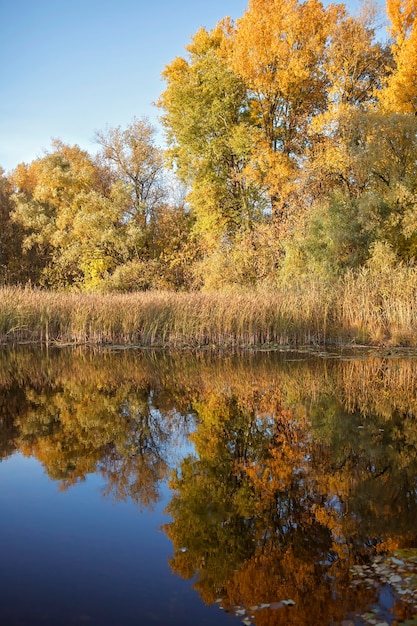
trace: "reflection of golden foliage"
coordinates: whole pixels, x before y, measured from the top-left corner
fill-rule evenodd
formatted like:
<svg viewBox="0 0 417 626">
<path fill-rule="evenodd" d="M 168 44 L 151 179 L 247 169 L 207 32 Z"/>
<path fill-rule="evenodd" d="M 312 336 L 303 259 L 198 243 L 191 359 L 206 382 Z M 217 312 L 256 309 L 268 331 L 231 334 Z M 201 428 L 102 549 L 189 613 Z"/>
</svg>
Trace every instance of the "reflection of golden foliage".
<svg viewBox="0 0 417 626">
<path fill-rule="evenodd" d="M 291 353 L 248 351 L 244 355 L 202 352 L 191 355 L 182 353 L 175 354 L 133 350 L 52 350 L 40 352 L 36 348 L 0 351 L 0 388 L 6 390 L 13 384 L 28 385 L 32 387 L 47 387 L 52 383 L 56 385 L 72 380 L 75 385 L 87 380 L 98 389 L 116 387 L 126 383 L 139 387 L 152 383 L 157 385 L 161 397 L 175 394 L 178 401 L 183 396 L 195 397 L 196 391 L 227 390 L 239 395 L 243 404 L 252 396 L 259 411 L 270 412 L 272 403 L 281 398 L 292 405 L 306 397 L 315 400 L 321 395 L 335 392 L 347 411 L 360 410 L 365 413 L 370 411 L 389 416 L 393 410 L 417 412 L 417 363 L 415 358 L 407 358 L 407 352 L 385 351 L 344 356 L 332 355 L 331 359 L 315 358 L 312 353 Z"/>
<path fill-rule="evenodd" d="M 296 557 L 293 550 L 290 548 L 285 551 L 278 549 L 273 550 L 266 554 L 260 553 L 242 566 L 235 576 L 233 581 L 228 588 L 230 601 L 237 605 L 244 599 L 248 606 L 264 603 L 276 602 L 290 598 L 299 603 L 303 594 L 315 587 L 315 566 L 313 562 L 308 563 Z"/>
<path fill-rule="evenodd" d="M 366 609 L 374 598 L 374 592 L 363 588 L 359 590 L 347 586 L 347 580 L 343 571 L 335 569 L 332 573 L 335 577 L 332 596 L 324 571 L 308 558 L 308 554 L 297 556 L 293 548 L 289 547 L 286 551 L 276 548 L 268 552 L 260 553 L 244 563 L 227 584 L 227 601 L 231 606 L 244 605 L 250 614 L 250 607 L 272 604 L 272 608 L 265 608 L 254 612 L 257 626 L 276 626 L 280 624 L 287 626 L 301 626 L 308 624 L 340 623 L 349 611 L 359 612 Z M 280 603 L 290 599 L 296 602 L 294 606 L 284 606 Z"/>
<path fill-rule="evenodd" d="M 309 450 L 305 448 L 308 440 L 306 425 L 302 420 L 295 421 L 291 412 L 287 410 L 275 416 L 274 431 L 268 450 L 268 456 L 263 463 L 258 460 L 246 465 L 245 471 L 256 492 L 262 495 L 262 505 L 267 504 L 268 500 L 275 500 L 276 492 L 283 492 L 291 487 L 294 477 L 294 468 L 300 469 L 305 465 L 303 460 Z"/>
<path fill-rule="evenodd" d="M 170 461 L 175 469 L 170 482 L 172 497 L 167 511 L 173 520 L 163 528 L 175 547 L 170 567 L 181 576 L 195 579 L 195 587 L 206 602 L 222 596 L 226 604 L 251 606 L 293 598 L 297 608 L 264 609 L 256 612 L 257 625 L 330 623 L 363 606 L 369 606 L 374 591 L 348 587 L 350 566 L 374 553 L 414 544 L 416 504 L 409 495 L 415 482 L 417 439 L 416 407 L 417 361 L 381 356 L 319 358 L 307 353 L 246 352 L 243 359 L 239 354 L 201 352 L 196 355 L 131 351 L 40 351 L 25 349 L 0 353 L 1 416 L 14 427 L 6 429 L 13 444 L 26 455 L 35 455 L 64 488 L 84 478 L 89 472 L 100 471 L 106 482 L 106 492 L 121 500 L 130 499 L 145 507 L 158 500 L 158 483 L 167 477 Z M 196 454 L 171 460 L 170 455 L 177 445 L 185 442 L 191 430 Z M 7 439 L 0 449 L 8 451 L 12 443 Z"/>
</svg>

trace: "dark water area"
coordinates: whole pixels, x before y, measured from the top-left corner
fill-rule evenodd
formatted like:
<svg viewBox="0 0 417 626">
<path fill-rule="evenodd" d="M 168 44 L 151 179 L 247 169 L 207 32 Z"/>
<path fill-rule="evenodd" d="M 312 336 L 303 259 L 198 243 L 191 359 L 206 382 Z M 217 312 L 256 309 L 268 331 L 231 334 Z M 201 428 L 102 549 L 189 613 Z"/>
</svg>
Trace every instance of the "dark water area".
<svg viewBox="0 0 417 626">
<path fill-rule="evenodd" d="M 176 354 L 119 349 L 91 351 L 65 348 L 44 351 L 21 347 L 0 350 L 0 625 L 178 626 L 252 624 L 265 626 L 417 624 L 417 359 L 412 355 L 390 353 L 328 354 L 269 352 Z"/>
</svg>

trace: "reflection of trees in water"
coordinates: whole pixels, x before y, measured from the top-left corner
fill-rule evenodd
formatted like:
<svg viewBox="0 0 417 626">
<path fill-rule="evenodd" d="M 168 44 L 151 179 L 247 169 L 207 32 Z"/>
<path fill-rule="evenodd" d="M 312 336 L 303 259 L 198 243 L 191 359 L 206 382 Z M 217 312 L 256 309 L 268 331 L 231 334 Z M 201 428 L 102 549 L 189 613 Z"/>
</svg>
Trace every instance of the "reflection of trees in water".
<svg viewBox="0 0 417 626">
<path fill-rule="evenodd" d="M 150 506 L 159 500 L 158 485 L 167 475 L 169 446 L 172 442 L 172 432 L 168 423 L 170 415 L 164 415 L 152 405 L 151 389 L 132 390 L 128 385 L 114 389 L 105 388 L 98 389 L 85 384 L 80 386 L 69 385 L 58 389 L 51 389 L 45 395 L 31 390 L 26 393 L 29 403 L 27 412 L 15 421 L 20 427 L 18 441 L 20 448 L 25 455 L 35 455 L 44 465 L 51 478 L 61 481 L 61 487 L 65 488 L 85 478 L 88 473 L 99 471 L 106 481 L 105 493 L 122 500 L 130 499 L 144 506 Z"/>
<path fill-rule="evenodd" d="M 268 395 L 268 387 L 245 393 L 244 398 L 228 386 L 223 394 L 208 388 L 194 406 L 197 412 L 197 431 L 193 434 L 197 456 L 185 458 L 171 482 L 174 494 L 167 509 L 174 520 L 164 528 L 176 547 L 171 567 L 184 577 L 196 577 L 195 586 L 208 603 L 220 595 L 232 606 L 243 604 L 247 607 L 292 598 L 297 602 L 297 610 L 263 611 L 256 614 L 256 624 L 296 624 L 337 622 L 349 613 L 366 609 L 374 599 L 375 590 L 348 586 L 350 566 L 370 558 L 376 552 L 405 545 L 416 545 L 417 496 L 415 485 L 417 470 L 417 425 L 411 411 L 386 416 L 386 402 L 383 415 L 366 412 L 371 400 L 349 412 L 334 394 L 344 377 L 329 379 L 329 370 L 325 368 L 322 380 L 314 381 L 314 402 L 309 395 L 309 386 L 291 387 L 291 373 L 284 366 L 280 389 Z M 398 406 L 405 401 L 391 389 L 391 402 Z M 363 390 L 362 379 L 358 379 L 358 387 Z M 338 366 L 333 373 L 343 374 Z"/>
<path fill-rule="evenodd" d="M 16 448 L 15 442 L 19 432 L 17 424 L 15 422 L 15 416 L 18 415 L 25 394 L 16 382 L 11 382 L 8 390 L 0 393 L 0 460 L 12 454 Z"/>
<path fill-rule="evenodd" d="M 351 450 L 358 446 L 358 453 L 336 471 L 336 461 L 342 450 L 326 444 L 312 433 L 309 419 L 294 419 L 294 413 L 283 406 L 277 393 L 272 400 L 268 417 L 261 418 L 257 412 L 258 398 L 254 395 L 252 404 L 247 396 L 243 406 L 235 396 L 211 392 L 197 407 L 197 432 L 193 435 L 197 456 L 185 458 L 170 482 L 174 492 L 168 510 L 174 520 L 164 528 L 174 544 L 175 551 L 171 564 L 174 571 L 187 578 L 196 577 L 195 586 L 207 602 L 213 602 L 217 596 L 225 597 L 224 604 L 252 606 L 291 598 L 296 602 L 297 610 L 285 609 L 277 613 L 266 610 L 257 614 L 256 624 L 296 624 L 336 622 L 348 614 L 368 607 L 374 596 L 374 590 L 349 587 L 349 568 L 367 558 L 386 543 L 397 544 L 416 539 L 415 525 L 410 516 L 398 525 L 398 505 L 391 506 L 390 492 L 381 497 L 387 483 L 384 474 L 378 474 L 374 466 L 375 442 L 364 434 L 358 435 L 348 443 Z M 406 493 L 399 495 L 402 508 L 406 501 Z M 417 513 L 414 494 L 413 510 Z"/>
<path fill-rule="evenodd" d="M 172 430 L 170 423 L 170 414 L 164 414 L 152 405 L 152 390 L 141 390 L 143 397 L 137 392 L 130 392 L 119 408 L 119 419 L 123 423 L 122 434 L 112 444 L 107 446 L 98 468 L 106 481 L 105 495 L 112 494 L 115 499 L 124 501 L 130 499 L 144 506 L 150 507 L 158 501 L 159 497 L 158 485 L 167 477 L 170 455 L 170 449 L 175 443 L 176 432 Z"/>
<path fill-rule="evenodd" d="M 23 351 L 0 353 L 1 416 L 8 429 L 3 429 L 1 449 L 6 456 L 14 448 L 37 456 L 52 478 L 59 480 L 64 488 L 84 478 L 89 472 L 100 471 L 106 482 L 105 492 L 117 499 L 131 499 L 143 506 L 151 506 L 158 500 L 159 486 L 171 467 L 172 498 L 168 510 L 173 520 L 164 529 L 175 545 L 171 567 L 183 577 L 194 578 L 203 598 L 210 602 L 222 594 L 226 603 L 251 605 L 291 598 L 297 602 L 297 610 L 259 611 L 256 624 L 328 623 L 369 604 L 375 591 L 347 586 L 350 567 L 375 552 L 415 544 L 417 445 L 416 403 L 417 369 L 415 361 L 378 358 L 286 361 L 274 353 L 214 356 L 203 354 L 195 356 L 133 352 L 71 353 L 64 350 L 41 355 L 37 352 Z M 174 456 L 194 426 L 191 438 L 196 452 L 180 460 Z"/>
<path fill-rule="evenodd" d="M 135 368 L 117 370 L 117 360 L 102 359 L 97 355 L 57 355 L 51 358 L 44 354 L 37 369 L 32 366 L 37 353 L 26 353 L 26 364 L 19 351 L 14 359 L 8 355 L 0 380 L 4 381 L 2 410 L 10 427 L 2 430 L 2 447 L 6 455 L 17 449 L 27 456 L 34 455 L 39 459 L 52 479 L 60 481 L 60 487 L 64 489 L 86 478 L 89 473 L 100 472 L 105 480 L 104 492 L 118 500 L 130 499 L 142 506 L 150 507 L 159 500 L 159 484 L 167 477 L 168 466 L 173 462 L 172 450 L 184 440 L 190 427 L 191 416 L 180 414 L 173 399 L 169 402 L 165 391 L 152 386 L 148 372 Z M 14 379 L 19 379 L 20 387 Z"/>
</svg>

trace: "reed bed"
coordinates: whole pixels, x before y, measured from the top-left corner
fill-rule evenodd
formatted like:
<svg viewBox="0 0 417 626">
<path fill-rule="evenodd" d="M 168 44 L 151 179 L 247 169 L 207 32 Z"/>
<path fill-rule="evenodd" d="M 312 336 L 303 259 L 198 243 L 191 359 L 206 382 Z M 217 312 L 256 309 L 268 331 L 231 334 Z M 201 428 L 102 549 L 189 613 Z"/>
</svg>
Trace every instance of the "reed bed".
<svg viewBox="0 0 417 626">
<path fill-rule="evenodd" d="M 416 314 L 417 274 L 409 272 L 406 276 L 390 276 L 391 284 L 378 282 L 365 274 L 348 276 L 336 284 L 329 285 L 312 281 L 266 292 L 258 291 L 251 293 L 212 293 L 138 292 L 127 294 L 106 294 L 50 292 L 31 288 L 18 288 L 6 287 L 0 289 L 0 342 L 5 343 L 20 343 L 24 342 L 70 344 L 117 344 L 154 347 L 191 348 L 208 347 L 243 347 L 273 345 L 286 345 L 377 344 L 417 346 L 417 318 Z"/>
</svg>

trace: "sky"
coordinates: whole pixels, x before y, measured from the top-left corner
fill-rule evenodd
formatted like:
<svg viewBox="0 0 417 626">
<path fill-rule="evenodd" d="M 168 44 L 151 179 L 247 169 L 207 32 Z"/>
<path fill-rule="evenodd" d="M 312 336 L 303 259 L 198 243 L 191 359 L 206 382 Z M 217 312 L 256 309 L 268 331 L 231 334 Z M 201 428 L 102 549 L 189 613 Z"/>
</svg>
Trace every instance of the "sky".
<svg viewBox="0 0 417 626">
<path fill-rule="evenodd" d="M 0 165 L 7 173 L 23 162 L 29 163 L 50 149 L 52 139 L 58 138 L 69 144 L 76 144 L 94 155 L 98 148 L 94 140 L 94 133 L 107 127 L 126 126 L 136 117 L 147 117 L 156 128 L 158 143 L 164 145 L 158 119 L 160 113 L 154 104 L 166 87 L 160 75 L 165 66 L 178 56 L 186 56 L 185 47 L 201 25 L 209 30 L 226 15 L 236 19 L 242 16 L 247 7 L 247 0 L 0 0 L 1 37 L 0 46 L 2 65 L 0 84 Z M 347 4 L 351 12 L 355 12 L 358 0 L 350 0 Z"/>
</svg>

